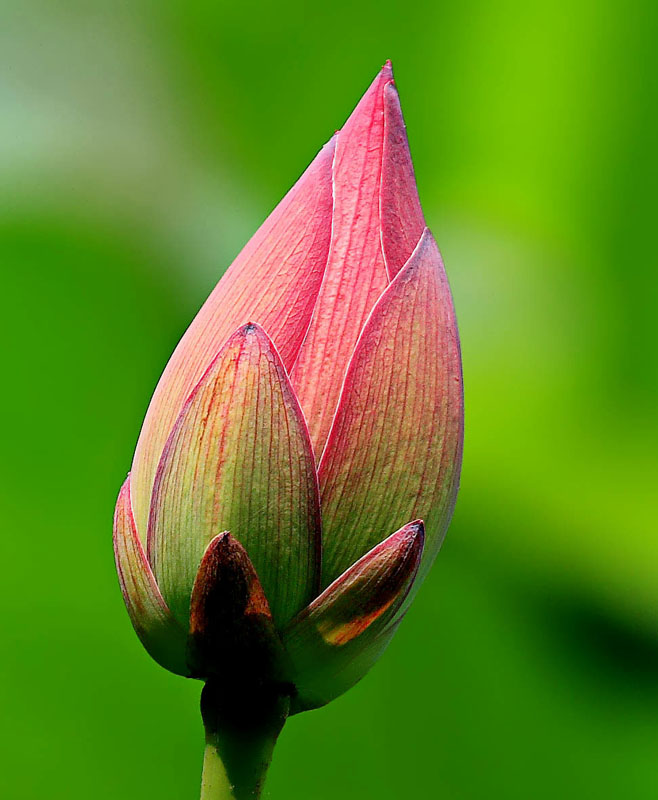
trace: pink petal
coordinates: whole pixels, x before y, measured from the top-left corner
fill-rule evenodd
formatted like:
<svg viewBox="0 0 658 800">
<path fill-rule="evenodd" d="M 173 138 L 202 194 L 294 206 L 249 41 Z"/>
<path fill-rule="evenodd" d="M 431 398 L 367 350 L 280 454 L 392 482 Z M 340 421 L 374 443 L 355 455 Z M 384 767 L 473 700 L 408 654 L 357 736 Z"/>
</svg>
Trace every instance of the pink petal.
<svg viewBox="0 0 658 800">
<path fill-rule="evenodd" d="M 390 279 L 394 278 L 407 261 L 417 244 L 425 227 L 424 218 L 419 199 L 403 116 L 401 110 L 398 93 L 394 83 L 388 83 L 384 88 L 384 110 L 385 132 L 383 152 L 383 171 L 381 183 L 381 226 L 383 250 Z"/>
<path fill-rule="evenodd" d="M 189 672 L 186 662 L 187 630 L 177 623 L 163 599 L 145 555 L 134 524 L 130 500 L 130 477 L 128 477 L 121 488 L 117 502 L 114 521 L 114 547 L 116 566 L 125 603 L 135 630 L 147 651 L 160 665 L 177 674 L 188 676 Z"/>
<path fill-rule="evenodd" d="M 348 369 L 337 413 L 319 469 L 323 522 L 323 586 L 329 583 L 384 536 L 390 528 L 416 516 L 425 520 L 427 539 L 422 570 L 424 575 L 438 551 L 453 510 L 459 479 L 463 431 L 463 395 L 458 334 L 449 288 L 438 249 L 427 229 L 413 254 L 380 299 L 366 325 Z"/>
<path fill-rule="evenodd" d="M 172 356 L 159 382 L 148 410 L 139 439 L 132 468 L 133 508 L 140 536 L 145 537 L 151 491 L 156 470 L 164 445 L 176 419 L 189 395 L 229 335 L 246 320 L 251 320 L 265 327 L 274 340 L 286 367 L 291 368 L 307 330 L 326 264 L 330 238 L 332 201 L 331 168 L 335 144 L 332 138 L 238 256 L 194 319 Z"/>
<path fill-rule="evenodd" d="M 333 417 L 346 367 L 362 327 L 375 302 L 387 285 L 388 279 L 381 242 L 380 193 L 384 139 L 384 87 L 392 81 L 391 67 L 387 64 L 376 78 L 338 135 L 333 173 L 334 199 L 332 236 L 327 267 L 309 329 L 292 372 L 291 377 L 306 416 L 316 456 L 321 454 Z"/>
</svg>

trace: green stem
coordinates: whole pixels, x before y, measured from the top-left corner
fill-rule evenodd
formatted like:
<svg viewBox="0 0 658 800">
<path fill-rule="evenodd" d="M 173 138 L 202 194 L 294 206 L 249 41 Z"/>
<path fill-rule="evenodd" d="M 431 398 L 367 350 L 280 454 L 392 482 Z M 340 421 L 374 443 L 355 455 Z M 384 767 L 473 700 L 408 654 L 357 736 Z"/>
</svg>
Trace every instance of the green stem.
<svg viewBox="0 0 658 800">
<path fill-rule="evenodd" d="M 207 741 L 204 754 L 203 769 L 201 787 L 201 800 L 221 800 L 235 798 L 232 785 L 227 775 L 226 770 L 219 754 L 215 746 L 211 743 Z"/>
<path fill-rule="evenodd" d="M 201 800 L 238 800 L 258 798 L 260 796 L 266 773 L 270 763 L 275 742 L 274 738 L 246 743 L 242 741 L 234 744 L 223 754 L 211 736 L 205 747 L 201 792 Z"/>
<path fill-rule="evenodd" d="M 230 696 L 207 683 L 202 694 L 202 713 L 206 730 L 206 739 L 201 790 L 201 800 L 254 800 L 260 796 L 266 773 L 271 761 L 274 745 L 286 719 L 289 707 L 289 697 L 284 695 L 259 694 L 255 697 L 250 697 L 248 702 L 235 703 Z"/>
</svg>

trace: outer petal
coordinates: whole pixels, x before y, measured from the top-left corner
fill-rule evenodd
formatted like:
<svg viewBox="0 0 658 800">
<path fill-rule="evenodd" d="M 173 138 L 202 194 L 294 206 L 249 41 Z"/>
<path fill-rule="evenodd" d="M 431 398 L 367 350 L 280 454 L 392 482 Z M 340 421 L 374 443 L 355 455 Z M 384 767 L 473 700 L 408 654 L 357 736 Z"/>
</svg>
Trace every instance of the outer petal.
<svg viewBox="0 0 658 800">
<path fill-rule="evenodd" d="M 233 263 L 197 315 L 174 352 L 157 386 L 141 431 L 133 464 L 133 507 L 140 536 L 145 537 L 149 502 L 155 474 L 164 445 L 176 419 L 189 395 L 225 341 L 238 326 L 249 319 L 262 325 L 272 335 L 287 369 L 292 366 L 308 326 L 326 265 L 330 239 L 332 202 L 331 169 L 334 152 L 333 138 L 319 154 L 304 174 L 268 218 Z"/>
<path fill-rule="evenodd" d="M 420 205 L 409 147 L 397 89 L 393 83 L 388 83 L 384 88 L 384 140 L 382 165 L 381 196 L 381 230 L 382 244 L 389 278 L 393 278 L 405 264 L 418 243 L 425 227 L 423 213 Z"/>
<path fill-rule="evenodd" d="M 346 367 L 364 322 L 377 299 L 387 285 L 388 281 L 381 241 L 380 194 L 384 140 L 384 88 L 392 79 L 391 67 L 387 64 L 370 87 L 338 135 L 333 173 L 334 196 L 333 225 L 328 263 L 311 323 L 291 376 L 307 419 L 316 455 L 321 454 L 336 406 Z"/>
<path fill-rule="evenodd" d="M 229 692 L 236 685 L 248 688 L 252 684 L 260 684 L 266 675 L 271 683 L 284 681 L 285 658 L 282 644 L 274 628 L 269 606 L 256 572 L 245 550 L 229 532 L 223 532 L 213 539 L 204 553 L 195 581 L 191 598 L 190 621 L 190 663 L 195 677 L 219 678 Z"/>
<path fill-rule="evenodd" d="M 423 522 L 417 521 L 408 524 L 371 550 L 328 587 L 320 596 L 291 623 L 284 633 L 284 642 L 292 663 L 293 677 L 298 693 L 295 703 L 295 710 L 303 710 L 323 705 L 341 694 L 360 679 L 372 665 L 390 639 L 387 630 L 404 600 L 418 571 L 424 543 Z"/>
<path fill-rule="evenodd" d="M 438 249 L 427 229 L 410 259 L 380 299 L 364 329 L 347 372 L 339 407 L 319 469 L 323 514 L 323 586 L 327 584 L 384 536 L 391 526 L 415 517 L 424 518 L 428 542 L 421 571 L 424 575 L 438 551 L 453 510 L 459 479 L 463 430 L 463 397 L 458 334 L 448 285 Z"/>
<path fill-rule="evenodd" d="M 307 604 L 317 589 L 320 552 L 320 521 L 317 482 L 312 451 L 304 419 L 279 356 L 261 327 L 248 323 L 230 338 L 197 386 L 180 415 L 165 448 L 155 481 L 149 525 L 148 552 L 158 583 L 175 616 L 187 621 L 191 590 L 204 549 L 219 531 L 233 530 L 248 551 L 262 583 L 277 625 L 282 625 Z"/>
<path fill-rule="evenodd" d="M 187 631 L 174 618 L 163 599 L 146 558 L 134 524 L 130 500 L 130 477 L 128 477 L 121 488 L 116 506 L 114 522 L 114 546 L 116 566 L 125 603 L 135 630 L 147 651 L 159 664 L 171 671 L 184 676 L 190 675 L 186 663 Z"/>
</svg>

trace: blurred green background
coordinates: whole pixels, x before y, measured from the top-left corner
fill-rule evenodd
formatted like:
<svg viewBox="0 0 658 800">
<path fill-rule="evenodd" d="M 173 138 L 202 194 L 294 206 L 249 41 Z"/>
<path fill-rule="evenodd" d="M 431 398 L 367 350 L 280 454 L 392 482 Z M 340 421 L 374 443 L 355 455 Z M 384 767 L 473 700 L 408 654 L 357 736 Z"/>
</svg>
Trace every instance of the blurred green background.
<svg viewBox="0 0 658 800">
<path fill-rule="evenodd" d="M 435 797 L 442 800 L 599 797 L 644 800 L 658 796 L 657 321 L 656 244 L 658 8 L 654 1 L 438 2 L 225 3 L 2 0 L 0 7 L 0 258 L 3 296 L 2 505 L 0 797 L 10 800 L 102 798 L 197 798 L 202 748 L 197 684 L 165 673 L 143 652 L 124 612 L 111 557 L 111 516 L 150 395 L 179 336 L 230 261 L 334 129 L 340 126 L 386 57 L 393 58 L 426 216 L 444 253 L 461 326 L 467 396 L 467 434 L 461 495 L 444 550 L 392 646 L 367 679 L 330 707 L 291 719 L 280 740 L 264 797 L 308 800 Z"/>
</svg>

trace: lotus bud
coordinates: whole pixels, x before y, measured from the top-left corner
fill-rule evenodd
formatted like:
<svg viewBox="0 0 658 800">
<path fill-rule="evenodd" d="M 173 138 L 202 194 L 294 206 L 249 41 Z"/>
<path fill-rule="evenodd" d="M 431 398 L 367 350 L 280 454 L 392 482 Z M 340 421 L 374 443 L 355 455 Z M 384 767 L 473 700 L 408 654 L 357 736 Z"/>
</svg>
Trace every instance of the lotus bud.
<svg viewBox="0 0 658 800">
<path fill-rule="evenodd" d="M 143 424 L 130 473 L 118 496 L 114 532 L 116 562 L 125 602 L 137 634 L 154 660 L 174 673 L 206 681 L 201 702 L 207 737 L 202 797 L 257 797 L 276 736 L 288 714 L 323 706 L 356 683 L 381 655 L 439 550 L 454 507 L 459 480 L 463 430 L 463 396 L 458 335 L 451 297 L 439 250 L 423 219 L 392 69 L 387 62 L 342 128 L 326 145 L 235 260 L 188 328 L 160 379 Z"/>
</svg>

